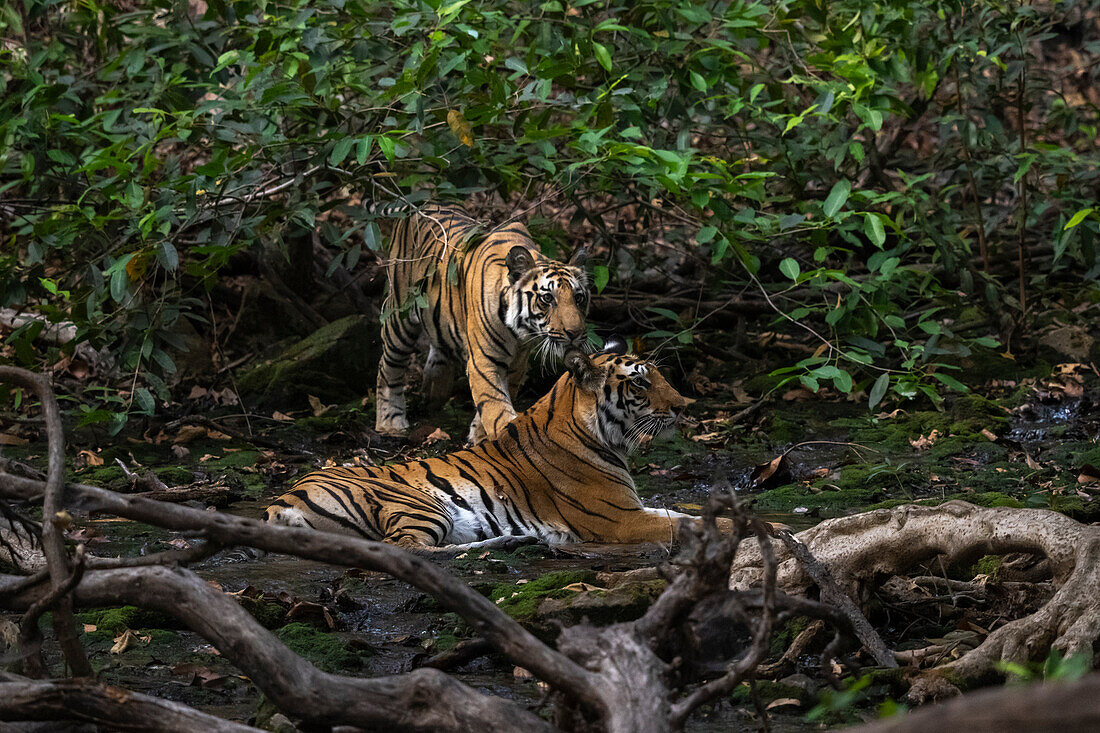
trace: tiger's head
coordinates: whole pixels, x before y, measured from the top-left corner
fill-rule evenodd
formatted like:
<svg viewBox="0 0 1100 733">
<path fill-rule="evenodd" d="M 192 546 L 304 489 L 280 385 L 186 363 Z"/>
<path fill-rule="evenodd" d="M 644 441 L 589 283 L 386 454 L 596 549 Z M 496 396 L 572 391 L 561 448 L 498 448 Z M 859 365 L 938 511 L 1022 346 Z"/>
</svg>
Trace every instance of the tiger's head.
<svg viewBox="0 0 1100 733">
<path fill-rule="evenodd" d="M 506 262 L 512 295 L 506 315 L 506 323 L 522 342 L 533 345 L 536 354 L 543 362 L 560 360 L 568 348 L 584 349 L 588 343 L 586 320 L 590 300 L 586 276 L 583 267 L 588 252 L 582 247 L 578 249 L 567 263 L 536 257 L 526 246 L 516 245 L 508 252 Z"/>
<path fill-rule="evenodd" d="M 574 399 L 590 429 L 603 444 L 613 449 L 627 453 L 635 449 L 645 436 L 658 437 L 670 431 L 685 407 L 693 401 L 685 397 L 672 387 L 654 364 L 638 356 L 629 354 L 625 343 L 620 337 L 612 337 L 607 342 L 603 351 L 590 357 L 579 350 L 569 350 L 563 358 L 577 395 Z"/>
</svg>

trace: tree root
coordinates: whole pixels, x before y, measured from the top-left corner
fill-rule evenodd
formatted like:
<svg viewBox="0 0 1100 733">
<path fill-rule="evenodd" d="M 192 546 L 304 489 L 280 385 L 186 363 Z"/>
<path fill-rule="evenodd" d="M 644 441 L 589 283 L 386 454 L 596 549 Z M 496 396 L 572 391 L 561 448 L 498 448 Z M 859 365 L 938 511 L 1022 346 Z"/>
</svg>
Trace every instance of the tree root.
<svg viewBox="0 0 1100 733">
<path fill-rule="evenodd" d="M 1100 633 L 1100 527 L 1083 525 L 1062 514 L 1040 509 L 982 508 L 957 500 L 935 507 L 909 505 L 829 520 L 797 535 L 840 585 L 856 602 L 865 602 L 881 581 L 941 555 L 945 564 L 968 563 L 988 554 L 1025 553 L 1045 556 L 1053 574 L 1054 594 L 1038 611 L 993 630 L 983 643 L 960 658 L 934 668 L 936 673 L 949 679 L 968 680 L 990 676 L 999 661 L 1025 661 L 1043 657 L 1052 647 L 1066 654 L 1091 653 Z M 814 585 L 812 577 L 781 543 L 775 543 L 779 559 L 778 584 L 789 593 L 803 594 Z M 731 589 L 741 589 L 758 583 L 762 573 L 760 553 L 748 549 L 736 558 L 730 580 Z"/>
</svg>

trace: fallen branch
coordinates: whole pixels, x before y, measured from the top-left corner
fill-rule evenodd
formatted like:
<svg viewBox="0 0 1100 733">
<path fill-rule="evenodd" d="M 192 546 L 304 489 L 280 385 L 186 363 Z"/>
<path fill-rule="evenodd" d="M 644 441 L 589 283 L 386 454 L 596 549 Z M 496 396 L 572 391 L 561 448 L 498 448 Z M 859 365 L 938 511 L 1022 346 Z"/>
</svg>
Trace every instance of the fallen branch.
<svg viewBox="0 0 1100 733">
<path fill-rule="evenodd" d="M 147 731 L 154 730 L 176 733 L 193 733 L 200 730 L 209 733 L 258 733 L 259 729 L 221 719 L 178 703 L 98 683 L 74 681 L 36 681 L 0 672 L 0 721 L 50 721 L 79 720 L 103 725 L 113 730 Z"/>
<path fill-rule="evenodd" d="M 292 711 L 312 725 L 352 725 L 414 731 L 484 731 L 549 730 L 548 724 L 509 700 L 482 695 L 440 671 L 425 669 L 403 675 L 366 679 L 324 673 L 290 650 L 270 632 L 261 626 L 234 598 L 215 589 L 189 569 L 154 566 L 88 571 L 74 592 L 78 605 L 91 607 L 129 605 L 155 609 L 174 616 L 211 643 L 257 685 L 280 710 Z M 9 610 L 24 611 L 45 596 L 42 588 L 34 588 L 18 594 L 5 594 L 0 603 Z M 9 578 L 0 575 L 0 589 Z"/>
<path fill-rule="evenodd" d="M 849 620 L 857 636 L 879 666 L 894 668 L 898 666 L 893 654 L 850 597 L 836 584 L 828 568 L 817 561 L 807 547 L 788 530 L 779 530 L 774 533 L 797 559 L 805 571 L 819 588 L 821 600 L 839 609 Z"/>
<path fill-rule="evenodd" d="M 65 499 L 72 510 L 106 513 L 178 531 L 202 531 L 212 541 L 230 546 L 243 545 L 329 563 L 387 573 L 437 598 L 441 604 L 460 615 L 479 633 L 517 665 L 523 666 L 567 695 L 599 711 L 603 706 L 594 676 L 561 654 L 547 647 L 490 601 L 426 559 L 407 553 L 393 545 L 297 528 L 270 525 L 260 521 L 217 512 L 209 512 L 113 492 L 92 486 L 68 484 Z M 43 482 L 0 473 L 0 497 L 34 499 L 44 491 Z"/>
</svg>

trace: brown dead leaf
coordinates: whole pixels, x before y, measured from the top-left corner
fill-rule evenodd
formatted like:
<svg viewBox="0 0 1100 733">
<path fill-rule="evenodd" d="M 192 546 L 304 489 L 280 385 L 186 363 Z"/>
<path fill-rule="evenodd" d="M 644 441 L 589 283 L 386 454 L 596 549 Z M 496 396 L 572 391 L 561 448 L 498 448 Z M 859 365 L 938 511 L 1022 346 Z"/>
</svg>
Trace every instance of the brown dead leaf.
<svg viewBox="0 0 1100 733">
<path fill-rule="evenodd" d="M 193 385 L 188 395 L 188 400 L 196 400 L 211 396 L 211 391 L 198 385 Z"/>
<path fill-rule="evenodd" d="M 987 428 L 984 428 L 979 432 L 991 442 L 995 442 L 998 440 L 998 436 Z"/>
<path fill-rule="evenodd" d="M 533 679 L 533 674 L 526 669 L 518 666 L 515 666 L 513 670 L 513 675 L 514 679 L 519 680 L 526 680 Z"/>
<path fill-rule="evenodd" d="M 1042 466 L 1029 455 L 1025 453 L 1024 455 L 1026 464 L 1030 469 L 1035 470 L 1041 470 Z"/>
<path fill-rule="evenodd" d="M 97 626 L 93 624 L 83 624 L 83 633 L 89 633 L 97 631 Z"/>
<path fill-rule="evenodd" d="M 437 428 L 424 439 L 423 444 L 427 445 L 434 442 L 445 441 L 450 440 L 451 436 L 440 428 Z"/>
<path fill-rule="evenodd" d="M 112 654 L 120 654 L 133 645 L 138 643 L 143 644 L 148 644 L 151 640 L 151 636 L 146 636 L 140 635 L 130 629 L 126 629 L 123 633 L 114 639 L 114 644 L 109 651 Z"/>
<path fill-rule="evenodd" d="M 207 431 L 204 427 L 196 425 L 184 425 L 179 430 L 176 435 L 172 440 L 173 444 L 184 444 L 207 436 Z"/>
<path fill-rule="evenodd" d="M 782 395 L 782 400 L 790 402 L 801 402 L 809 400 L 814 397 L 814 393 L 804 387 L 800 387 L 788 391 Z"/>
<path fill-rule="evenodd" d="M 910 439 L 909 442 L 916 450 L 921 451 L 927 450 L 929 448 L 937 442 L 941 436 L 940 431 L 934 429 L 931 433 L 926 436 L 923 435 L 916 439 Z"/>
<path fill-rule="evenodd" d="M 1090 464 L 1085 464 L 1080 468 L 1077 480 L 1078 484 L 1088 484 L 1100 482 L 1100 469 Z"/>
<path fill-rule="evenodd" d="M 324 405 L 317 397 L 308 394 L 307 398 L 312 410 L 314 417 L 319 417 L 326 413 L 332 407 Z"/>
<path fill-rule="evenodd" d="M 172 454 L 177 460 L 184 461 L 190 457 L 190 450 L 185 446 L 177 444 L 173 444 L 171 447 Z"/>
<path fill-rule="evenodd" d="M 723 437 L 720 432 L 710 432 L 691 436 L 691 440 L 694 442 L 698 442 L 709 443 L 721 441 Z"/>
<path fill-rule="evenodd" d="M 78 454 L 78 463 L 81 462 L 86 466 L 101 466 L 104 462 L 103 458 L 89 450 L 81 450 Z"/>
<path fill-rule="evenodd" d="M 583 582 L 576 582 L 563 587 L 562 590 L 566 590 L 576 592 L 582 592 L 596 590 L 605 590 L 605 589 Z"/>
<path fill-rule="evenodd" d="M 769 486 L 769 483 L 774 483 L 779 480 L 785 468 L 785 454 L 781 454 L 767 463 L 758 465 L 753 469 L 750 475 L 750 484 L 755 488 L 763 488 Z"/>
<path fill-rule="evenodd" d="M 779 698 L 769 703 L 766 707 L 767 711 L 782 706 L 788 706 L 793 705 L 798 706 L 802 705 L 801 701 L 795 698 Z"/>
<path fill-rule="evenodd" d="M 276 410 L 273 412 L 272 417 L 274 420 L 284 422 L 293 422 L 293 418 L 286 414 Z"/>
</svg>

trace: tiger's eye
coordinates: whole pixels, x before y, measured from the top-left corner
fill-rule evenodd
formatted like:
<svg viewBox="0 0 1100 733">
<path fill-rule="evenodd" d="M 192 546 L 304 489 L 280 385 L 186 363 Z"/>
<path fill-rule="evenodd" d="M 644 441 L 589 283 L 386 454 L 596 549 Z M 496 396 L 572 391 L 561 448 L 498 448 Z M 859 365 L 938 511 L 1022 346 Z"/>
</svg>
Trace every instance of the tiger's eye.
<svg viewBox="0 0 1100 733">
<path fill-rule="evenodd" d="M 548 305 L 552 304 L 554 299 L 552 294 L 548 292 L 544 292 L 539 295 L 539 302 L 544 305 Z"/>
</svg>

